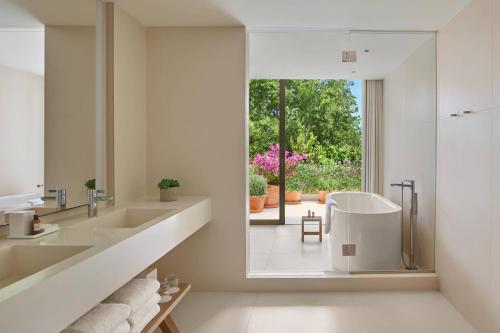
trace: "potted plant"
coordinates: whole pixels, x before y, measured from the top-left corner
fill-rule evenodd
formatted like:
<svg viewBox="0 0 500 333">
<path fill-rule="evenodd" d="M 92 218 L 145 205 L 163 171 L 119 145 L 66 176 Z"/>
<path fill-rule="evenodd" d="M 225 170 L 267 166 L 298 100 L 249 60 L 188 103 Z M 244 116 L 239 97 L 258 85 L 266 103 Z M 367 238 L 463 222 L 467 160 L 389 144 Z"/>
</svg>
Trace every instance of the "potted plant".
<svg viewBox="0 0 500 333">
<path fill-rule="evenodd" d="M 268 195 L 265 202 L 265 208 L 274 208 L 279 207 L 279 152 L 280 148 L 278 143 L 269 147 L 267 152 L 263 154 L 255 154 L 251 164 L 256 168 L 258 173 L 262 175 L 267 179 L 268 187 Z M 295 171 L 297 165 L 308 157 L 306 154 L 291 153 L 285 150 L 285 175 L 288 176 L 292 175 Z"/>
<path fill-rule="evenodd" d="M 303 187 L 302 184 L 298 178 L 299 177 L 294 177 L 292 176 L 288 178 L 287 177 L 286 182 L 285 203 L 288 204 L 297 204 L 301 203 L 301 196 L 302 192 L 301 192 Z"/>
<path fill-rule="evenodd" d="M 263 211 L 265 202 L 267 195 L 267 180 L 263 176 L 259 175 L 250 175 L 249 180 L 250 207 L 250 212 L 255 213 Z"/>
<path fill-rule="evenodd" d="M 318 182 L 319 190 L 319 202 L 323 204 L 325 203 L 326 199 L 326 195 L 334 190 L 335 187 L 333 178 L 322 178 L 324 177 L 320 178 Z"/>
<path fill-rule="evenodd" d="M 179 180 L 166 178 L 161 180 L 158 184 L 158 188 L 160 189 L 160 201 L 163 202 L 168 202 L 177 200 L 177 191 L 180 185 L 181 184 L 177 181 Z"/>
<path fill-rule="evenodd" d="M 252 165 L 254 166 L 257 173 L 264 176 L 267 180 L 267 191 L 268 195 L 266 198 L 264 206 L 266 208 L 274 208 L 279 207 L 279 145 L 270 146 L 267 152 L 263 154 L 255 154 L 252 161 Z"/>
<path fill-rule="evenodd" d="M 95 190 L 96 188 L 96 180 L 94 179 L 90 179 L 84 183 L 85 187 L 89 190 Z"/>
</svg>

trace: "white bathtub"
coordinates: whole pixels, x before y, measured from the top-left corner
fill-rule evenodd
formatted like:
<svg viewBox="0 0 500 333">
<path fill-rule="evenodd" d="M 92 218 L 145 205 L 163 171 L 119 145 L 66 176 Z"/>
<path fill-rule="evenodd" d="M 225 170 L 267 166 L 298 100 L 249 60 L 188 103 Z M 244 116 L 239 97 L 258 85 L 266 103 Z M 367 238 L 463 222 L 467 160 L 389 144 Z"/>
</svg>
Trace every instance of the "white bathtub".
<svg viewBox="0 0 500 333">
<path fill-rule="evenodd" d="M 401 257 L 400 253 L 401 239 L 401 207 L 381 196 L 376 194 L 363 192 L 335 192 L 327 195 L 338 203 L 332 210 L 333 217 L 330 235 L 333 265 L 335 269 L 345 271 L 395 270 L 401 268 Z M 356 256 L 346 257 L 342 255 L 342 244 L 356 244 Z"/>
</svg>

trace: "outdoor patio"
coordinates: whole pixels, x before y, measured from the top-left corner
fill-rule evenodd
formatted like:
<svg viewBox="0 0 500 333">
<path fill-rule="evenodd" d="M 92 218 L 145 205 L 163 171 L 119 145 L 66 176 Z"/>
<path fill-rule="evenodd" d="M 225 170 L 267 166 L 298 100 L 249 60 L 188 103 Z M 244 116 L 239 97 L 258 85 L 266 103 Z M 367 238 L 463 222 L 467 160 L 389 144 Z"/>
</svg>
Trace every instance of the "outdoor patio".
<svg viewBox="0 0 500 333">
<path fill-rule="evenodd" d="M 301 225 L 301 216 L 307 216 L 308 211 L 314 212 L 316 216 L 321 216 L 324 223 L 325 211 L 325 204 L 322 204 L 317 201 L 307 201 L 303 200 L 300 204 L 294 205 L 285 204 L 285 225 Z M 250 213 L 250 220 L 273 220 L 271 219 L 279 220 L 279 208 L 270 208 L 268 209 L 264 209 L 264 211 L 259 213 Z"/>
</svg>

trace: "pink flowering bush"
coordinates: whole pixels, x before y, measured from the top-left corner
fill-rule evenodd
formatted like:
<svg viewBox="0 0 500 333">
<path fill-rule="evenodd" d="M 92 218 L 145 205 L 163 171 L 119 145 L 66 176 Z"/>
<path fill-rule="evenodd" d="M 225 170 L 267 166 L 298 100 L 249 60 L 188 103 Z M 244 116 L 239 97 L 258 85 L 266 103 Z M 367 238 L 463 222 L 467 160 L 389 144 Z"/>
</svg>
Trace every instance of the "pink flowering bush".
<svg viewBox="0 0 500 333">
<path fill-rule="evenodd" d="M 251 163 L 257 168 L 258 173 L 264 176 L 268 180 L 268 184 L 273 185 L 279 185 L 279 150 L 280 152 L 279 143 L 274 145 L 270 146 L 267 152 L 263 154 L 255 154 Z M 303 161 L 307 160 L 307 154 L 291 153 L 289 151 L 285 151 L 285 176 L 290 176 L 295 174 L 297 166 Z"/>
</svg>

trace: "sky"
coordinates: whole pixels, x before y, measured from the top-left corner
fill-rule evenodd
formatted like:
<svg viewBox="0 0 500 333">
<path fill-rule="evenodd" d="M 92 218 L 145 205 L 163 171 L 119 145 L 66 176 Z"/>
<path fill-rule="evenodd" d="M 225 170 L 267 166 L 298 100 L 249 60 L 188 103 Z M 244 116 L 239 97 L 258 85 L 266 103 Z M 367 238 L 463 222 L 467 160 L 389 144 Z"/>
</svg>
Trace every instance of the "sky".
<svg viewBox="0 0 500 333">
<path fill-rule="evenodd" d="M 355 96 L 358 107 L 358 112 L 360 116 L 362 109 L 362 80 L 353 80 L 354 84 L 351 88 L 351 91 L 353 94 Z"/>
</svg>

